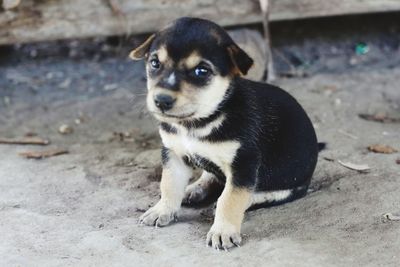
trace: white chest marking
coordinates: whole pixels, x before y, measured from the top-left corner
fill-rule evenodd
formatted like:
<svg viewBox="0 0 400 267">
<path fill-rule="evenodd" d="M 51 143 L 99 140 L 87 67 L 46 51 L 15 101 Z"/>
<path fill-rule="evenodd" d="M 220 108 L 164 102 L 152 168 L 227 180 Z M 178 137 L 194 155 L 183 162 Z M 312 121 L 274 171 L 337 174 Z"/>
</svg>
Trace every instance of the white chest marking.
<svg viewBox="0 0 400 267">
<path fill-rule="evenodd" d="M 180 156 L 189 156 L 198 155 L 204 157 L 218 165 L 222 170 L 227 170 L 230 166 L 236 154 L 237 150 L 240 146 L 240 144 L 238 141 L 234 141 L 212 142 L 200 140 L 196 137 L 190 134 L 185 128 L 179 127 L 177 133 L 175 134 L 168 133 L 160 129 L 160 133 L 164 146 L 172 150 Z"/>
</svg>

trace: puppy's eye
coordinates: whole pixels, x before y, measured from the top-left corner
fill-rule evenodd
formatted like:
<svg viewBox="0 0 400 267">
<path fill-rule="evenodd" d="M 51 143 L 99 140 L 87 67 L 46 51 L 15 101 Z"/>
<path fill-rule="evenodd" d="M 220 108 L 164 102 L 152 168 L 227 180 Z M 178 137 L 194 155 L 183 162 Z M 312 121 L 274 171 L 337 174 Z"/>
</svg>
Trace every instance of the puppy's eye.
<svg viewBox="0 0 400 267">
<path fill-rule="evenodd" d="M 199 78 L 203 78 L 207 77 L 211 74 L 211 70 L 208 68 L 203 66 L 199 66 L 194 69 L 193 70 L 194 77 L 195 76 Z"/>
<path fill-rule="evenodd" d="M 150 64 L 153 69 L 159 69 L 161 65 L 160 61 L 156 58 L 154 58 L 150 60 Z"/>
</svg>

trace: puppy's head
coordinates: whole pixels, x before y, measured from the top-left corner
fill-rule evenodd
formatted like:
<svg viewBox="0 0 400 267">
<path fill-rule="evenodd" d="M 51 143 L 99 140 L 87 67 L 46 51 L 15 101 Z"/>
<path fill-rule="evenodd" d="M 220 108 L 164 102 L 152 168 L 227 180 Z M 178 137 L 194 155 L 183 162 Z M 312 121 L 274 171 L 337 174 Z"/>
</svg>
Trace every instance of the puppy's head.
<svg viewBox="0 0 400 267">
<path fill-rule="evenodd" d="M 164 29 L 150 36 L 145 42 L 130 53 L 131 58 L 137 60 L 146 59 L 147 81 L 148 94 L 147 99 L 148 110 L 159 120 L 169 122 L 189 121 L 206 117 L 214 113 L 226 94 L 232 79 L 237 76 L 245 75 L 254 61 L 240 48 L 239 48 L 222 28 L 213 22 L 196 18 L 180 18 Z"/>
</svg>

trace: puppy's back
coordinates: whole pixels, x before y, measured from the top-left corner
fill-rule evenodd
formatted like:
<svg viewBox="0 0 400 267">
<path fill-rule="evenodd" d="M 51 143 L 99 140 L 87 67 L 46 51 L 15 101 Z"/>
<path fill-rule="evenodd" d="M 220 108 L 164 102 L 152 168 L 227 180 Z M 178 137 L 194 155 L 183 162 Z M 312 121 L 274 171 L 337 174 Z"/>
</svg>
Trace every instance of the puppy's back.
<svg viewBox="0 0 400 267">
<path fill-rule="evenodd" d="M 264 83 L 255 82 L 243 79 L 238 79 L 236 87 L 245 94 L 247 98 L 251 98 L 250 103 L 254 103 L 255 107 L 248 115 L 257 118 L 256 127 L 259 131 L 257 138 L 258 147 L 262 155 L 262 165 L 259 170 L 260 180 L 258 178 L 257 189 L 262 191 L 269 190 L 277 190 L 293 188 L 308 185 L 316 165 L 318 153 L 318 147 L 316 135 L 311 121 L 302 107 L 295 98 L 285 91 L 277 87 Z"/>
</svg>

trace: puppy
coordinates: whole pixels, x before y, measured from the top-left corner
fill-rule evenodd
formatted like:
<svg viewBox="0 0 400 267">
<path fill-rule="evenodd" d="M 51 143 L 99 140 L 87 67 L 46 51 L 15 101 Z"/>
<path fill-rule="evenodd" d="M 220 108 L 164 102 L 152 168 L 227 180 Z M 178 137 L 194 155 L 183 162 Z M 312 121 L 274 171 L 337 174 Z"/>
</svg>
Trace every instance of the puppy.
<svg viewBox="0 0 400 267">
<path fill-rule="evenodd" d="M 318 147 L 315 132 L 308 116 L 296 100 L 283 90 L 271 85 L 243 79 L 254 61 L 239 47 L 233 41 L 225 31 L 215 23 L 202 19 L 185 17 L 177 20 L 164 29 L 150 36 L 145 42 L 130 53 L 130 57 L 136 60 L 145 59 L 147 72 L 147 108 L 159 122 L 159 132 L 162 139 L 162 161 L 161 198 L 157 204 L 142 215 L 139 222 L 147 225 L 164 226 L 174 221 L 183 201 L 193 205 L 198 204 L 206 199 L 220 187 L 222 192 L 218 198 L 214 222 L 207 236 L 207 244 L 217 249 L 222 248 L 226 250 L 241 243 L 241 226 L 245 211 L 250 208 L 280 204 L 300 198 L 306 194 L 317 161 Z M 202 175 L 194 184 L 187 186 L 192 175 L 193 167 L 204 169 Z"/>
</svg>

